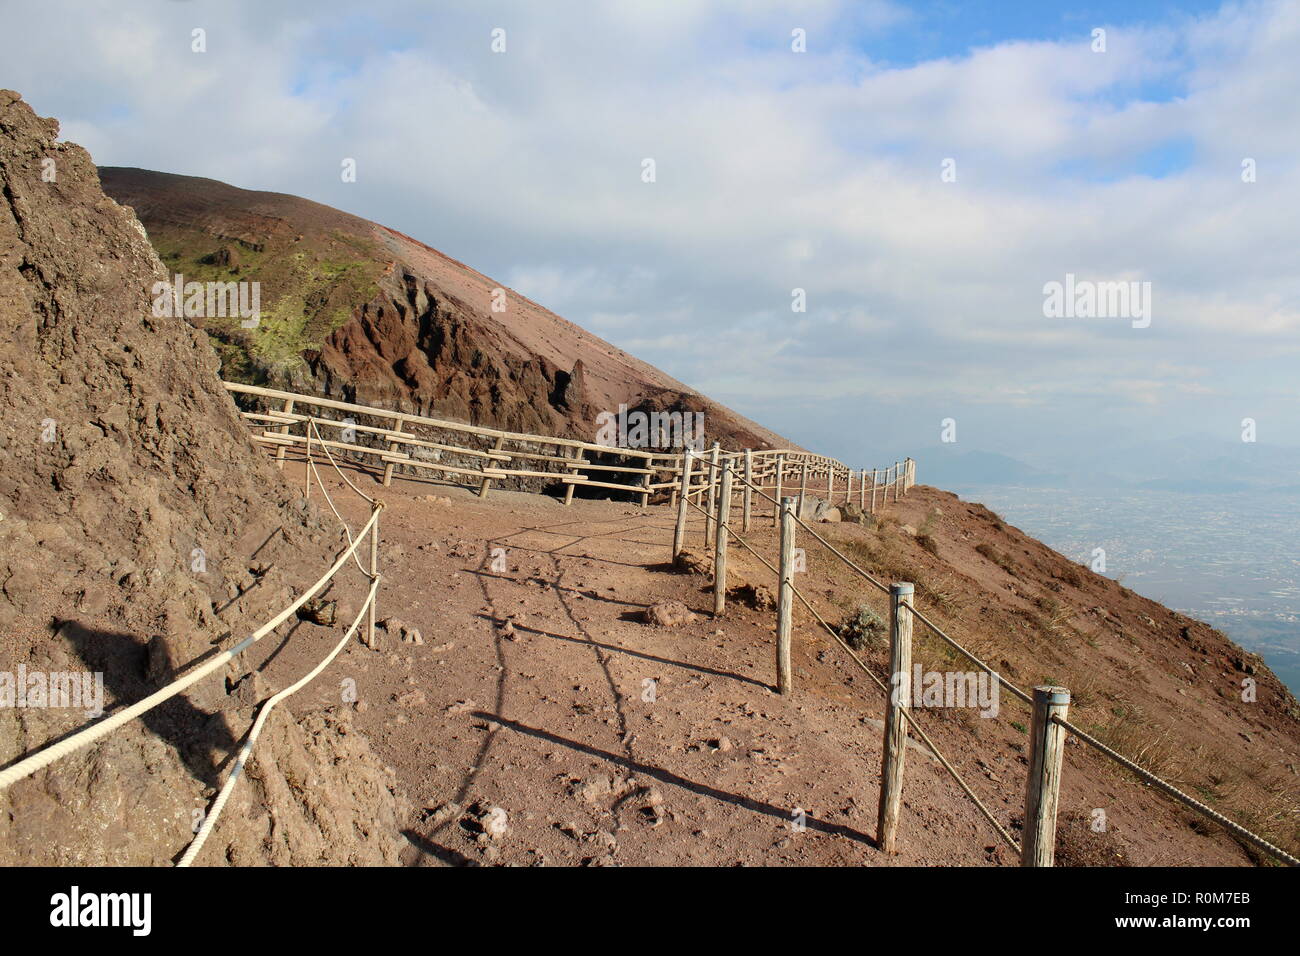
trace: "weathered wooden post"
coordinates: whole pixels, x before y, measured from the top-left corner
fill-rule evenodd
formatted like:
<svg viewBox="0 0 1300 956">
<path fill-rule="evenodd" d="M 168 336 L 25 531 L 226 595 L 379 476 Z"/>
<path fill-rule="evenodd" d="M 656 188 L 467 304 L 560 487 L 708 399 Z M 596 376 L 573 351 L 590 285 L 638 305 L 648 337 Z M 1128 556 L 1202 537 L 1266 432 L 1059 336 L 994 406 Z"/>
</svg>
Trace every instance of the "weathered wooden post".
<svg viewBox="0 0 1300 956">
<path fill-rule="evenodd" d="M 286 444 L 279 444 L 276 453 L 276 464 L 279 469 L 283 470 L 286 451 Z M 294 399 L 290 398 L 285 401 L 283 411 L 286 415 L 293 412 L 295 403 Z M 285 435 L 289 434 L 290 427 L 290 423 L 286 423 L 279 428 L 279 433 Z M 306 426 L 310 432 L 310 421 Z"/>
<path fill-rule="evenodd" d="M 311 440 L 312 434 L 310 421 L 309 419 L 305 432 L 306 441 L 305 446 L 304 479 L 305 488 L 304 491 L 304 497 L 309 500 L 310 498 L 311 482 L 313 463 L 311 447 Z"/>
<path fill-rule="evenodd" d="M 714 553 L 714 617 L 721 617 L 725 609 L 727 558 L 733 471 L 734 463 L 729 459 L 722 463 L 720 498 Z"/>
<path fill-rule="evenodd" d="M 753 459 L 752 450 L 747 448 L 745 452 L 744 463 L 744 479 L 742 519 L 742 531 L 748 533 L 750 529 L 752 502 L 752 484 L 754 479 L 753 470 Z"/>
<path fill-rule="evenodd" d="M 395 462 L 390 461 L 385 464 L 382 483 L 385 487 L 390 485 L 395 466 Z M 404 430 L 405 421 L 405 417 L 399 415 L 392 431 L 400 433 Z M 401 447 L 401 442 L 389 441 L 387 450 L 390 455 L 395 454 Z"/>
<path fill-rule="evenodd" d="M 650 486 L 653 474 L 650 470 L 650 459 L 644 459 L 643 463 L 648 472 L 642 476 L 641 486 L 641 490 L 639 494 L 640 506 L 643 509 L 647 508 L 651 491 Z"/>
<path fill-rule="evenodd" d="M 802 466 L 800 490 L 798 498 L 798 515 L 802 516 L 805 507 L 805 503 L 809 470 L 809 463 L 806 457 Z"/>
<path fill-rule="evenodd" d="M 1040 686 L 1033 690 L 1033 710 L 1030 733 L 1031 756 L 1026 789 L 1024 827 L 1022 845 L 1022 867 L 1049 867 L 1054 865 L 1056 822 L 1062 761 L 1066 732 L 1062 726 L 1054 722 L 1052 717 L 1067 718 L 1071 692 L 1064 687 Z"/>
<path fill-rule="evenodd" d="M 873 515 L 876 510 L 876 500 L 879 469 L 873 467 L 872 472 L 871 499 L 871 507 L 870 511 Z"/>
<path fill-rule="evenodd" d="M 785 458 L 784 453 L 777 456 L 775 476 L 775 488 L 773 497 L 779 502 L 782 498 L 783 470 L 784 470 Z M 779 526 L 780 522 L 780 506 L 774 507 L 773 520 L 774 518 L 774 526 Z"/>
<path fill-rule="evenodd" d="M 835 466 L 832 464 L 827 464 L 827 485 L 827 502 L 828 506 L 833 505 L 834 486 L 835 478 Z"/>
<path fill-rule="evenodd" d="M 679 491 L 677 501 L 677 513 L 673 539 L 672 554 L 672 561 L 676 561 L 684 547 L 685 541 L 691 479 L 692 466 L 694 458 L 694 452 L 689 448 L 684 451 L 681 469 Z"/>
<path fill-rule="evenodd" d="M 894 853 L 900 811 L 908 728 L 904 712 L 911 707 L 911 655 L 913 583 L 899 583 L 891 587 L 890 633 L 890 692 L 885 723 L 877 838 L 880 848 L 885 853 Z"/>
<path fill-rule="evenodd" d="M 845 503 L 846 504 L 850 503 L 853 496 L 853 469 L 847 469 L 847 483 Z"/>
<path fill-rule="evenodd" d="M 712 547 L 714 537 L 716 533 L 717 507 L 717 491 L 718 469 L 720 457 L 720 448 L 719 443 L 715 442 L 712 447 L 707 472 L 708 478 L 704 496 L 706 519 L 704 532 L 705 536 L 705 549 Z"/>
<path fill-rule="evenodd" d="M 860 473 L 859 508 L 865 510 L 866 504 L 866 491 L 867 487 L 866 482 L 866 468 L 863 468 Z"/>
<path fill-rule="evenodd" d="M 795 542 L 794 497 L 780 498 L 780 547 L 776 658 L 778 693 L 787 694 L 792 691 L 791 636 L 792 610 L 794 600 L 793 583 Z"/>
<path fill-rule="evenodd" d="M 478 491 L 478 497 L 485 498 L 492 480 L 490 476 L 484 476 L 481 481 Z M 499 451 L 504 445 L 504 436 L 500 436 L 495 441 L 493 447 L 493 451 Z M 498 467 L 499 463 L 497 459 L 493 458 L 489 458 L 484 460 L 492 464 L 485 464 L 483 468 L 492 467 Z"/>
<path fill-rule="evenodd" d="M 581 458 L 582 454 L 582 450 L 576 447 L 571 450 L 572 454 L 570 456 L 570 450 L 567 446 L 563 446 L 558 449 L 562 457 L 575 459 L 575 463 L 571 464 L 565 463 L 564 470 L 569 473 L 577 475 L 577 467 L 576 460 Z M 577 484 L 571 481 L 566 483 L 565 498 L 565 506 L 571 506 Z"/>
<path fill-rule="evenodd" d="M 894 479 L 893 483 L 894 499 L 895 503 L 897 503 L 899 499 L 899 489 L 900 463 L 896 461 L 894 468 Z"/>
</svg>

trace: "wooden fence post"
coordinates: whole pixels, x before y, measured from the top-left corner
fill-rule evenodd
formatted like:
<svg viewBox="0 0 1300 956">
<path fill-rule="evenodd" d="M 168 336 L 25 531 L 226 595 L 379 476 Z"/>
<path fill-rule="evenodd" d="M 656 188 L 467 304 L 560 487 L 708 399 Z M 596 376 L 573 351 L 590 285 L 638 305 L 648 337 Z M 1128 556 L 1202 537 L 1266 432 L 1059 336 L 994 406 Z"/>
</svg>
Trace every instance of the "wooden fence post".
<svg viewBox="0 0 1300 956">
<path fill-rule="evenodd" d="M 680 489 L 677 502 L 677 515 L 673 539 L 672 558 L 675 563 L 683 548 L 685 541 L 692 467 L 695 453 L 690 449 L 686 449 L 683 458 L 680 480 Z"/>
<path fill-rule="evenodd" d="M 809 465 L 808 461 L 805 457 L 802 468 L 800 490 L 798 498 L 799 502 L 798 507 L 798 514 L 801 518 L 804 511 L 807 488 Z"/>
<path fill-rule="evenodd" d="M 649 498 L 651 493 L 649 486 L 654 475 L 650 473 L 642 475 L 642 490 L 639 495 L 640 501 L 640 506 L 643 510 L 648 507 Z M 650 459 L 645 459 L 643 463 L 648 470 Z"/>
<path fill-rule="evenodd" d="M 827 465 L 828 475 L 827 502 L 828 506 L 833 505 L 834 493 L 835 471 L 834 465 Z"/>
<path fill-rule="evenodd" d="M 283 470 L 286 451 L 286 445 L 280 444 L 276 452 L 276 460 L 277 468 Z M 287 414 L 293 412 L 295 402 L 294 399 L 286 399 L 283 410 Z M 280 427 L 279 433 L 287 435 L 291 426 L 287 423 Z M 307 428 L 310 432 L 310 423 L 307 423 Z"/>
<path fill-rule="evenodd" d="M 560 446 L 559 450 L 562 457 L 577 459 L 582 457 L 582 450 L 577 448 L 572 449 L 572 455 L 570 455 L 570 449 L 566 446 Z M 565 492 L 565 506 L 571 506 L 576 487 L 576 482 L 568 482 Z M 565 464 L 564 468 L 566 472 L 578 473 L 576 465 Z"/>
<path fill-rule="evenodd" d="M 775 488 L 773 497 L 779 502 L 782 498 L 783 471 L 784 471 L 785 458 L 784 454 L 777 455 L 776 468 Z M 780 507 L 779 505 L 774 508 L 773 518 L 774 520 L 774 526 L 780 526 Z"/>
<path fill-rule="evenodd" d="M 717 482 L 720 451 L 719 443 L 715 442 L 712 447 L 707 472 L 708 477 L 704 495 L 704 503 L 706 515 L 705 530 L 705 549 L 712 547 L 714 537 L 716 533 L 715 525 L 717 514 Z"/>
<path fill-rule="evenodd" d="M 745 483 L 743 491 L 742 531 L 748 533 L 750 528 L 752 500 L 753 464 L 752 450 L 747 448 L 745 452 L 744 463 L 744 475 Z"/>
<path fill-rule="evenodd" d="M 791 637 L 792 610 L 794 599 L 793 586 L 795 540 L 794 497 L 780 498 L 780 550 L 776 656 L 777 688 L 779 693 L 788 695 L 792 690 Z"/>
<path fill-rule="evenodd" d="M 1033 690 L 1033 710 L 1030 734 L 1031 756 L 1026 789 L 1024 825 L 1022 844 L 1022 867 L 1049 867 L 1054 865 L 1056 822 L 1062 761 L 1066 730 L 1050 718 L 1066 719 L 1070 700 L 1070 691 L 1064 687 L 1040 686 Z"/>
<path fill-rule="evenodd" d="M 885 724 L 877 837 L 880 849 L 887 853 L 895 852 L 897 829 L 899 820 L 908 728 L 903 712 L 911 707 L 911 655 L 913 583 L 898 583 L 891 588 L 890 634 L 890 693 Z"/>
<path fill-rule="evenodd" d="M 387 462 L 385 466 L 383 474 L 382 484 L 386 487 L 390 485 L 395 466 L 395 462 Z M 404 427 L 405 421 L 404 417 L 399 416 L 393 429 L 396 432 L 402 432 Z M 390 441 L 387 449 L 390 454 L 397 452 L 400 448 L 400 443 Z"/>
<path fill-rule="evenodd" d="M 485 497 L 489 488 L 492 478 L 485 476 L 481 481 L 477 496 L 481 498 Z M 503 447 L 504 441 L 504 437 L 498 437 L 494 443 L 493 450 L 498 451 Z M 485 459 L 486 462 L 491 462 L 491 465 L 485 463 L 484 468 L 491 467 L 499 467 L 499 462 L 495 459 Z"/>
<path fill-rule="evenodd" d="M 845 503 L 846 505 L 851 502 L 853 494 L 853 469 L 847 469 L 847 483 Z"/>
<path fill-rule="evenodd" d="M 879 469 L 873 467 L 872 472 L 871 499 L 871 504 L 870 513 L 874 515 L 876 510 L 876 500 L 878 477 Z"/>
<path fill-rule="evenodd" d="M 733 461 L 729 459 L 722 463 L 721 483 L 714 553 L 714 617 L 721 617 L 725 610 L 727 557 L 732 487 Z"/>
<path fill-rule="evenodd" d="M 866 504 L 866 470 L 864 467 L 860 473 L 859 508 L 865 510 Z"/>
<path fill-rule="evenodd" d="M 308 421 L 305 431 L 305 451 L 304 474 L 304 497 L 310 501 L 311 480 L 313 468 L 313 463 L 311 447 L 311 439 L 312 435 L 311 430 L 310 421 Z"/>
</svg>

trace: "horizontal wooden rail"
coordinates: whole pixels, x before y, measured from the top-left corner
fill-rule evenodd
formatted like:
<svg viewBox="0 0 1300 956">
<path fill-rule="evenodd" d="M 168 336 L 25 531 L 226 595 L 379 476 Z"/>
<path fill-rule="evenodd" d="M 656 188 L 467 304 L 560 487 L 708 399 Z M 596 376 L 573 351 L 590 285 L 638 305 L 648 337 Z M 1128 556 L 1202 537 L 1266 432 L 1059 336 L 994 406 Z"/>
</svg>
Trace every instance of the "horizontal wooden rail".
<svg viewBox="0 0 1300 956">
<path fill-rule="evenodd" d="M 397 466 L 435 472 L 472 485 L 475 478 L 483 495 L 494 480 L 550 478 L 567 489 L 564 502 L 571 503 L 573 488 L 581 486 L 635 495 L 644 507 L 653 493 L 669 491 L 675 501 L 684 464 L 681 453 L 603 445 L 577 439 L 512 432 L 388 409 L 227 381 L 227 391 L 266 402 L 282 401 L 283 409 L 260 407 L 239 412 L 251 426 L 253 440 L 276 449 L 275 459 L 282 468 L 286 448 L 311 444 L 372 458 L 384 466 L 384 483 L 388 485 Z M 827 498 L 837 498 L 834 477 L 853 474 L 843 463 L 829 457 L 787 449 L 748 451 L 754 480 L 762 487 L 781 488 L 781 479 L 806 466 L 809 477 L 824 482 Z M 313 426 L 343 430 L 343 437 L 366 436 L 376 445 L 318 437 L 310 443 L 305 432 Z M 716 492 L 703 472 L 688 490 L 692 497 Z M 747 451 L 719 449 L 719 462 L 741 466 Z M 311 412 L 325 410 L 346 414 L 347 418 L 327 418 Z M 437 441 L 414 430 L 419 428 L 438 429 Z M 543 467 L 506 467 L 513 463 L 542 462 Z M 294 425 L 303 425 L 303 435 L 290 433 Z M 595 472 L 610 476 L 609 481 L 591 477 Z M 364 424 L 354 419 L 363 417 L 380 424 Z M 866 471 L 860 471 L 862 489 L 866 487 Z M 873 490 L 891 487 L 872 481 Z M 473 448 L 472 441 L 491 446 Z M 712 469 L 715 482 L 721 470 Z M 628 482 L 611 479 L 627 476 Z"/>
</svg>

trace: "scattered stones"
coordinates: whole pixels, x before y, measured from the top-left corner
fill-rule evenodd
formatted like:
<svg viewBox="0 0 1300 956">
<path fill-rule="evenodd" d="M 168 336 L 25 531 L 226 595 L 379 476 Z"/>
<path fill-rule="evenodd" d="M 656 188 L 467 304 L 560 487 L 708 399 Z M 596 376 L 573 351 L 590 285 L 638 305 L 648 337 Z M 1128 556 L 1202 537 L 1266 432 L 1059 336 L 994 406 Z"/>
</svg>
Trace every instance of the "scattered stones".
<svg viewBox="0 0 1300 956">
<path fill-rule="evenodd" d="M 643 610 L 642 617 L 645 622 L 652 625 L 667 627 L 677 627 L 691 622 L 695 619 L 696 615 L 680 601 L 668 601 L 654 604 Z"/>
<path fill-rule="evenodd" d="M 399 695 L 394 695 L 392 699 L 401 707 L 409 709 L 425 706 L 427 702 L 423 693 L 418 690 L 412 690 Z"/>
<path fill-rule="evenodd" d="M 298 608 L 296 615 L 299 619 L 322 626 L 331 627 L 335 625 L 337 613 L 337 601 L 318 599 L 311 599 Z"/>
<path fill-rule="evenodd" d="M 450 802 L 442 804 L 435 808 L 426 808 L 424 812 L 425 822 L 430 823 L 434 828 L 439 827 L 459 815 L 462 809 L 459 803 Z"/>
<path fill-rule="evenodd" d="M 603 776 L 595 776 L 578 782 L 573 787 L 573 793 L 587 803 L 594 805 L 610 794 L 612 789 L 610 780 Z"/>
<path fill-rule="evenodd" d="M 376 625 L 383 629 L 387 634 L 399 637 L 403 643 L 418 645 L 425 644 L 419 629 L 410 626 L 400 619 L 394 617 L 389 617 Z"/>
<path fill-rule="evenodd" d="M 735 586 L 729 587 L 727 593 L 729 597 L 757 610 L 771 610 L 776 608 L 777 604 L 776 594 L 766 585 L 757 585 L 747 582 Z"/>
<path fill-rule="evenodd" d="M 713 563 L 710 557 L 684 548 L 676 557 L 673 563 L 674 569 L 680 572 L 710 576 L 713 572 Z"/>
</svg>

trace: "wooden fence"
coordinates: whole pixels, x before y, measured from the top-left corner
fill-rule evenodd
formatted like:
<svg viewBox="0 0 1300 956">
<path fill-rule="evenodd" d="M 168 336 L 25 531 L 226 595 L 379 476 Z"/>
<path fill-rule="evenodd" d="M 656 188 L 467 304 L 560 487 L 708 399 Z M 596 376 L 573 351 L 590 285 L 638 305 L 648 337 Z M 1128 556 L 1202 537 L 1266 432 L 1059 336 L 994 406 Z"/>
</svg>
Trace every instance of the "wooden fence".
<svg viewBox="0 0 1300 956">
<path fill-rule="evenodd" d="M 665 493 L 675 505 L 686 456 L 683 452 L 616 447 L 578 440 L 500 430 L 240 383 L 224 382 L 226 389 L 236 396 L 247 396 L 255 407 L 240 409 L 255 441 L 274 448 L 281 468 L 290 447 L 306 454 L 310 445 L 322 446 L 383 465 L 383 484 L 388 485 L 399 467 L 432 474 L 476 488 L 485 497 L 493 483 L 511 483 L 532 490 L 548 481 L 563 485 L 565 504 L 570 504 L 578 487 L 623 493 L 646 507 L 655 493 Z M 692 476 L 688 492 L 695 498 L 714 498 L 722 462 L 744 462 L 750 481 L 777 491 L 798 487 L 801 498 L 816 493 L 830 503 L 854 501 L 872 511 L 892 493 L 895 500 L 913 481 L 913 464 L 909 459 L 882 469 L 854 470 L 835 459 L 791 449 L 724 451 L 715 442 L 708 466 Z M 313 427 L 331 430 L 324 439 L 309 437 Z"/>
</svg>

